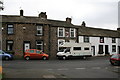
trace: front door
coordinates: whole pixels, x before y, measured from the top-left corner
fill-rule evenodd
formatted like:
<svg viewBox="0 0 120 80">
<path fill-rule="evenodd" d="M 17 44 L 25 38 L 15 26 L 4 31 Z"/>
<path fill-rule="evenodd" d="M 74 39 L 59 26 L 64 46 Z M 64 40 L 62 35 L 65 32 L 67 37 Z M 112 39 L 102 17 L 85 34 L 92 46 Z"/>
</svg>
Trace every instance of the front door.
<svg viewBox="0 0 120 80">
<path fill-rule="evenodd" d="M 92 48 L 92 53 L 94 57 L 95 55 L 95 46 L 90 47 Z"/>
<path fill-rule="evenodd" d="M 118 46 L 118 54 L 120 54 L 120 46 Z"/>
<path fill-rule="evenodd" d="M 103 54 L 104 53 L 103 50 L 103 45 L 99 45 L 99 54 Z"/>
<path fill-rule="evenodd" d="M 28 49 L 30 49 L 30 42 L 29 41 L 25 41 L 24 44 L 24 52 Z"/>
<path fill-rule="evenodd" d="M 108 55 L 109 55 L 109 50 L 107 49 L 109 49 L 107 44 L 106 46 L 105 44 L 105 54 Z"/>
</svg>

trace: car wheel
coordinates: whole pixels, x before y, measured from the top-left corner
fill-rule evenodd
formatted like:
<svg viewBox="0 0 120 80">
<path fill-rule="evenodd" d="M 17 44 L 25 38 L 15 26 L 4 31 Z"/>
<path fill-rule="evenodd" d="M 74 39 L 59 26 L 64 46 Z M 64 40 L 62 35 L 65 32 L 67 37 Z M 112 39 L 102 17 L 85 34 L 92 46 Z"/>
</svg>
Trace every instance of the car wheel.
<svg viewBox="0 0 120 80">
<path fill-rule="evenodd" d="M 66 58 L 67 57 L 63 56 L 63 60 L 66 60 Z"/>
<path fill-rule="evenodd" d="M 116 61 L 113 63 L 110 59 L 110 62 L 112 65 L 117 66 L 119 63 L 120 62 Z"/>
<path fill-rule="evenodd" d="M 46 60 L 47 60 L 47 56 L 46 58 L 45 56 L 41 59 Z"/>
<path fill-rule="evenodd" d="M 9 57 L 7 56 L 6 55 L 5 60 L 9 60 Z"/>
<path fill-rule="evenodd" d="M 111 65 L 114 65 L 114 63 L 110 60 Z"/>
<path fill-rule="evenodd" d="M 30 60 L 30 57 L 28 56 L 24 58 L 27 60 Z"/>
<path fill-rule="evenodd" d="M 118 61 L 114 61 L 116 62 L 112 65 L 118 66 L 119 62 Z"/>
</svg>

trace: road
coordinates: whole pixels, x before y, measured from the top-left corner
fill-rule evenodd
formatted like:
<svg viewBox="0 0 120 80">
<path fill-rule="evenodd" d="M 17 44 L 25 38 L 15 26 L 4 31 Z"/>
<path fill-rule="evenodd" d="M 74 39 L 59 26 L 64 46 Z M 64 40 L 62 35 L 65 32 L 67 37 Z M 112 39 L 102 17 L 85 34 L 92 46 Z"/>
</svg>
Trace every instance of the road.
<svg viewBox="0 0 120 80">
<path fill-rule="evenodd" d="M 114 66 L 110 65 L 109 61 L 109 57 L 90 57 L 92 58 L 84 59 L 80 59 L 64 60 L 45 60 L 47 61 L 41 60 L 28 60 L 30 61 L 22 60 L 17 60 L 7 61 L 3 61 L 3 70 L 4 78 L 117 78 L 120 76 L 118 75 L 120 72 L 120 66 Z"/>
</svg>

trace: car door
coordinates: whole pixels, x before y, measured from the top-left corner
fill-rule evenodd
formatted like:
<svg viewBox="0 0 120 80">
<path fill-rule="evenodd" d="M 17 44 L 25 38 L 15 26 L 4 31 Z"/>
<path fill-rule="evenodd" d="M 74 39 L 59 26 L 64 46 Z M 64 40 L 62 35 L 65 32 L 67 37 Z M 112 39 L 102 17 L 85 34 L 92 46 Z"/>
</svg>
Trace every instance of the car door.
<svg viewBox="0 0 120 80">
<path fill-rule="evenodd" d="M 42 58 L 43 52 L 39 50 L 36 50 L 37 58 L 40 59 Z"/>
<path fill-rule="evenodd" d="M 32 49 L 29 51 L 30 57 L 31 58 L 33 59 L 37 57 L 36 56 L 35 50 Z"/>
<path fill-rule="evenodd" d="M 0 53 L 0 60 L 2 60 L 2 55 L 3 55 L 1 50 Z"/>
<path fill-rule="evenodd" d="M 5 59 L 5 52 L 2 51 L 2 59 Z"/>
</svg>

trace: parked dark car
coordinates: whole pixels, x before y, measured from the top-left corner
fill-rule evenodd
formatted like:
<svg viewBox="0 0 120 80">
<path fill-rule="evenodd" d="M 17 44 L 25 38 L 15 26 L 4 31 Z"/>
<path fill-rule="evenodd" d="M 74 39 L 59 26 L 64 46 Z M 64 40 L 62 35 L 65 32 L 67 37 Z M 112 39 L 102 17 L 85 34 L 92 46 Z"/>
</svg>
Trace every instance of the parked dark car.
<svg viewBox="0 0 120 80">
<path fill-rule="evenodd" d="M 112 65 L 116 65 L 116 66 L 120 65 L 120 54 L 115 54 L 110 57 L 110 62 Z"/>
<path fill-rule="evenodd" d="M 12 60 L 13 59 L 13 55 L 11 54 L 9 54 L 1 50 L 0 51 L 0 59 L 3 60 Z"/>
</svg>

